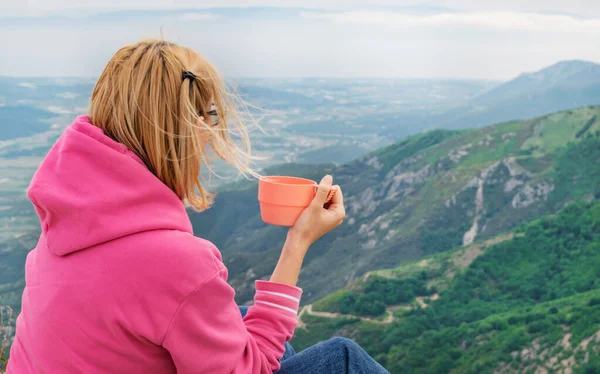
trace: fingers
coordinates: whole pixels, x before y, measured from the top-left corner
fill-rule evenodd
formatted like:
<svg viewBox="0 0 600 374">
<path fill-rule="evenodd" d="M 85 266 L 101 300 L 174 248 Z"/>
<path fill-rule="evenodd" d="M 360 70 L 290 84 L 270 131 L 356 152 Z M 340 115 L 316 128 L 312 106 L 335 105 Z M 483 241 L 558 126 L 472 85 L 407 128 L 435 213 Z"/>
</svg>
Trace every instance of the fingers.
<svg viewBox="0 0 600 374">
<path fill-rule="evenodd" d="M 343 201 L 343 194 L 341 189 L 338 185 L 337 187 L 338 189 L 333 197 L 331 201 L 331 204 L 328 210 L 335 212 L 337 217 L 340 219 L 340 225 L 346 215 L 345 208 Z"/>
<path fill-rule="evenodd" d="M 330 201 L 333 204 L 339 204 L 343 205 L 343 194 L 340 186 L 338 185 L 337 185 L 332 188 L 336 188 L 337 190 Z"/>
<path fill-rule="evenodd" d="M 318 187 L 317 192 L 311 204 L 314 207 L 322 208 L 326 202 L 328 193 L 331 189 L 333 180 L 332 176 L 326 175 L 321 181 Z"/>
</svg>

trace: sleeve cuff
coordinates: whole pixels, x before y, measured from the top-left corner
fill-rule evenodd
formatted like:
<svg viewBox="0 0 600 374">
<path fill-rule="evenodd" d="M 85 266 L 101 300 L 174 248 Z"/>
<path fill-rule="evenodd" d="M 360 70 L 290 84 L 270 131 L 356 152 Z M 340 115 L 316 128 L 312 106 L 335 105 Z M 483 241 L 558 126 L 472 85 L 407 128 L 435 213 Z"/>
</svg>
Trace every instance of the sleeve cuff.
<svg viewBox="0 0 600 374">
<path fill-rule="evenodd" d="M 299 307 L 302 290 L 300 288 L 285 284 L 260 280 L 255 281 L 256 292 L 254 298 L 255 304 L 277 309 L 297 315 Z"/>
</svg>

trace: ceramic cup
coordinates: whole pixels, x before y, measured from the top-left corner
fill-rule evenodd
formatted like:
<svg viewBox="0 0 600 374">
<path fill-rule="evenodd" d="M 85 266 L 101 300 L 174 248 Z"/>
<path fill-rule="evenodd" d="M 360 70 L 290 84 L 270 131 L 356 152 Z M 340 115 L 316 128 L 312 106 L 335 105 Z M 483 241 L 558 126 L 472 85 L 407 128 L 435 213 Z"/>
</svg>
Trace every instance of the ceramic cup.
<svg viewBox="0 0 600 374">
<path fill-rule="evenodd" d="M 258 192 L 258 199 L 260 204 L 261 216 L 264 222 L 269 224 L 281 226 L 293 226 L 300 215 L 311 202 L 316 194 L 318 184 L 313 180 L 295 177 L 285 176 L 266 176 L 259 179 Z M 335 189 L 332 190 L 328 196 L 327 201 L 331 199 L 335 193 Z"/>
</svg>

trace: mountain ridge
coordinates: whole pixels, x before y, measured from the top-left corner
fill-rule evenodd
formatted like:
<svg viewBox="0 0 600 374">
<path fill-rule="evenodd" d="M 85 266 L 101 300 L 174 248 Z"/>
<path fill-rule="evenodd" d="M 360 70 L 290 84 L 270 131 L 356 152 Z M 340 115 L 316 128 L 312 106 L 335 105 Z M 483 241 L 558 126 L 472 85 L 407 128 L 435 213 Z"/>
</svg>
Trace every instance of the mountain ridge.
<svg viewBox="0 0 600 374">
<path fill-rule="evenodd" d="M 438 127 L 451 128 L 479 127 L 512 120 L 536 117 L 549 113 L 589 105 L 595 105 L 600 103 L 600 65 L 594 62 L 578 60 L 567 60 L 558 62 L 545 68 L 532 72 L 524 73 L 473 98 L 467 106 L 455 108 L 431 118 L 429 122 L 436 123 Z"/>
<path fill-rule="evenodd" d="M 311 302 L 345 285 L 367 271 L 387 267 L 478 240 L 484 240 L 510 230 L 520 223 L 557 210 L 567 201 L 594 198 L 600 177 L 588 157 L 596 157 L 594 134 L 600 132 L 600 107 L 586 107 L 575 110 L 560 112 L 526 121 L 513 121 L 476 130 L 456 131 L 436 130 L 413 136 L 343 166 L 284 165 L 270 171 L 277 174 L 291 174 L 316 179 L 330 173 L 345 190 L 348 217 L 343 225 L 316 243 L 308 253 L 299 284 L 305 288 L 305 302 Z M 235 187 L 218 195 L 214 207 L 204 213 L 190 215 L 196 235 L 212 240 L 223 252 L 240 302 L 251 301 L 251 280 L 268 277 L 283 244 L 286 229 L 265 225 L 260 219 L 254 183 L 242 182 Z M 568 162 L 571 158 L 579 160 L 574 166 Z M 567 148 L 569 142 L 583 146 Z"/>
</svg>

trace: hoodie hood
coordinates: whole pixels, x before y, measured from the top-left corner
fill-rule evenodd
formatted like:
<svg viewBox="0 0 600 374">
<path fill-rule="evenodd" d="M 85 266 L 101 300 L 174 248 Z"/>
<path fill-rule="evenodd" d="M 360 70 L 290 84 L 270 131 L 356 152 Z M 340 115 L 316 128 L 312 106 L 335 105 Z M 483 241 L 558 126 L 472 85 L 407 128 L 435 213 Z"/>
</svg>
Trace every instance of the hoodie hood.
<svg viewBox="0 0 600 374">
<path fill-rule="evenodd" d="M 192 226 L 182 201 L 144 165 L 141 159 L 123 145 L 106 136 L 101 129 L 92 125 L 87 116 L 79 116 L 65 131 L 47 155 L 34 176 L 28 190 L 28 197 L 32 202 L 40 219 L 43 234 L 46 238 L 47 246 L 54 255 L 62 256 L 122 237 L 150 230 L 177 230 L 192 234 Z"/>
</svg>

